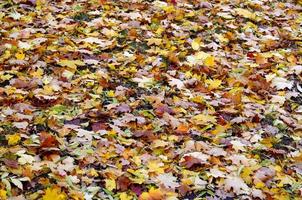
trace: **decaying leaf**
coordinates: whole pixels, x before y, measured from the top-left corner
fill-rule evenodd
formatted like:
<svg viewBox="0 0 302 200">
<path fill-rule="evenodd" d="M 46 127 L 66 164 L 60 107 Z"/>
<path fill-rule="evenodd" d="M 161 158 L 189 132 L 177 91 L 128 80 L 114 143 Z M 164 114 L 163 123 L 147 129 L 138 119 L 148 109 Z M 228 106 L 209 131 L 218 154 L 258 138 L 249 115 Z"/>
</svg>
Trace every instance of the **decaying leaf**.
<svg viewBox="0 0 302 200">
<path fill-rule="evenodd" d="M 88 1 L 7 0 L 0 2 L 0 163 L 0 199 L 19 200 L 31 199 L 54 200 L 92 200 L 96 199 L 147 200 L 204 199 L 265 199 L 296 200 L 301 199 L 302 151 L 302 67 L 301 0 L 282 1 L 274 0 L 222 1 L 188 0 L 137 0 L 133 1 L 95 0 Z"/>
</svg>

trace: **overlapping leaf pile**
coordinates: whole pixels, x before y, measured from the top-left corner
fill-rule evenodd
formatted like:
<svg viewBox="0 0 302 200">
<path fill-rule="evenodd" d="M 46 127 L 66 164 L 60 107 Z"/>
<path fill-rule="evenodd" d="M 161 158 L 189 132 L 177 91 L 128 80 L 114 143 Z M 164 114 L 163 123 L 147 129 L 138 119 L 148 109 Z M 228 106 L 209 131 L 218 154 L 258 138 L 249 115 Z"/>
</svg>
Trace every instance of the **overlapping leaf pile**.
<svg viewBox="0 0 302 200">
<path fill-rule="evenodd" d="M 300 199 L 302 191 L 302 132 L 301 37 L 302 9 L 300 1 L 229 0 L 213 1 L 140 1 L 68 0 L 58 1 L 36 0 L 8 0 L 0 2 L 0 86 L 0 156 L 1 168 L 0 199 L 41 199 L 45 200 L 86 199 L 156 200 L 167 199 Z"/>
</svg>

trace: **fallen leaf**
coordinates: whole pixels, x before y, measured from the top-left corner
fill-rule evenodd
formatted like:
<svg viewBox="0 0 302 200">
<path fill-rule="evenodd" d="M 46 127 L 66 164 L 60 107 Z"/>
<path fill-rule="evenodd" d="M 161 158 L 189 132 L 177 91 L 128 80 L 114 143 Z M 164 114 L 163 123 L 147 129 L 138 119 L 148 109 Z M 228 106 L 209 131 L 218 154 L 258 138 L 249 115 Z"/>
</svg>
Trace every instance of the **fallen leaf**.
<svg viewBox="0 0 302 200">
<path fill-rule="evenodd" d="M 115 188 L 116 190 L 116 181 L 113 179 L 106 179 L 105 181 L 105 185 L 106 189 L 108 189 L 110 191 L 114 190 Z"/>
<path fill-rule="evenodd" d="M 180 186 L 181 185 L 177 182 L 177 178 L 172 175 L 172 173 L 163 173 L 165 174 L 160 174 L 157 178 L 159 181 L 159 183 L 164 185 L 164 187 L 172 189 L 176 189 L 175 188 Z"/>
<path fill-rule="evenodd" d="M 204 65 L 208 67 L 213 67 L 215 64 L 215 57 L 213 56 L 209 56 L 207 57 L 206 57 L 204 61 Z"/>
<path fill-rule="evenodd" d="M 237 195 L 244 194 L 248 194 L 250 189 L 249 189 L 248 185 L 239 177 L 229 176 L 225 179 L 224 186 L 227 191 L 231 191 L 231 190 Z"/>
<path fill-rule="evenodd" d="M 25 58 L 25 54 L 23 52 L 19 52 L 15 54 L 15 57 L 19 60 L 24 60 Z"/>
<path fill-rule="evenodd" d="M 77 69 L 77 66 L 84 66 L 85 64 L 83 61 L 79 60 L 69 60 L 63 59 L 57 62 L 57 63 L 62 66 L 65 67 L 65 66 L 75 70 Z"/>
<path fill-rule="evenodd" d="M 66 194 L 63 192 L 62 192 L 60 188 L 54 187 L 52 188 L 48 188 L 45 190 L 45 194 L 43 195 L 42 200 L 66 200 L 67 198 Z"/>
<path fill-rule="evenodd" d="M 13 134 L 15 135 L 10 135 L 6 136 L 7 140 L 8 140 L 8 144 L 10 145 L 14 145 L 18 144 L 21 139 L 20 135 L 18 134 Z"/>
</svg>

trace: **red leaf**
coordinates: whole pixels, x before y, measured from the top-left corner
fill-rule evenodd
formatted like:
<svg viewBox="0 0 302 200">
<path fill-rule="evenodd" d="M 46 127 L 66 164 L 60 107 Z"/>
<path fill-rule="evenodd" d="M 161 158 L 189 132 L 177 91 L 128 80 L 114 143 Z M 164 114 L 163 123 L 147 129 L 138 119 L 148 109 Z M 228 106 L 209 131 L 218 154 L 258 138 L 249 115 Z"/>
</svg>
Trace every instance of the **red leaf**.
<svg viewBox="0 0 302 200">
<path fill-rule="evenodd" d="M 177 5 L 177 1 L 175 0 L 171 0 L 171 2 L 173 5 Z"/>
<path fill-rule="evenodd" d="M 41 143 L 40 146 L 41 148 L 45 148 L 56 147 L 58 144 L 58 142 L 56 138 L 54 138 L 56 137 L 46 132 L 42 132 L 40 135 L 40 139 L 39 137 Z"/>
<path fill-rule="evenodd" d="M 190 156 L 186 156 L 185 155 L 184 160 L 181 164 L 181 165 L 187 167 L 185 168 L 190 168 L 196 164 L 200 164 L 200 161 L 196 158 Z"/>
<path fill-rule="evenodd" d="M 129 186 L 131 185 L 131 181 L 128 177 L 124 176 L 122 176 L 118 178 L 117 181 L 117 188 L 122 191 L 124 191 L 128 190 Z"/>
</svg>

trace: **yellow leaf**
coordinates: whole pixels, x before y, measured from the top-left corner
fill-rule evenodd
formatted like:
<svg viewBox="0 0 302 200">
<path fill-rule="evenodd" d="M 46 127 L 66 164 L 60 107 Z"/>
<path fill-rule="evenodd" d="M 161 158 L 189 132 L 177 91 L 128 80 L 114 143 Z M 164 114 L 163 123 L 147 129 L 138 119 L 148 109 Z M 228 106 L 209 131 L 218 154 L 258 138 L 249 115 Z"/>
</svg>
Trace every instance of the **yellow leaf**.
<svg viewBox="0 0 302 200">
<path fill-rule="evenodd" d="M 153 44 L 157 45 L 157 46 L 161 44 L 162 43 L 162 39 L 156 38 L 149 38 L 151 39 L 147 39 L 147 45 L 149 46 Z"/>
<path fill-rule="evenodd" d="M 132 170 L 134 169 L 128 169 L 127 171 L 133 175 L 135 176 L 133 177 L 128 177 L 135 183 L 141 184 L 143 183 L 147 180 L 145 179 L 148 179 L 148 174 L 146 170 L 144 169 Z"/>
<path fill-rule="evenodd" d="M 213 56 L 208 56 L 204 61 L 204 65 L 208 67 L 211 67 L 215 65 L 215 57 Z"/>
<path fill-rule="evenodd" d="M 115 180 L 111 179 L 106 179 L 105 181 L 105 185 L 106 189 L 108 189 L 110 191 L 114 190 L 116 188 L 116 184 Z"/>
<path fill-rule="evenodd" d="M 218 79 L 210 80 L 212 79 L 207 79 L 206 81 L 205 79 L 205 83 L 209 86 L 207 87 L 211 90 L 216 89 L 221 85 L 222 81 Z"/>
<path fill-rule="evenodd" d="M 15 55 L 15 57 L 19 60 L 24 60 L 25 59 L 25 55 L 21 50 L 19 53 L 18 51 Z"/>
<path fill-rule="evenodd" d="M 114 37 L 118 35 L 117 32 L 111 29 L 104 28 L 106 29 L 103 29 L 102 33 L 109 38 Z"/>
<path fill-rule="evenodd" d="M 69 68 L 76 69 L 78 65 L 79 66 L 83 66 L 86 64 L 82 61 L 78 60 L 70 60 L 62 59 L 64 60 L 60 60 L 58 63 L 59 65 L 69 67 Z"/>
<path fill-rule="evenodd" d="M 213 131 L 210 132 L 215 135 L 218 134 L 224 133 L 226 130 L 230 128 L 230 124 L 226 124 L 225 126 L 219 125 L 217 125 Z"/>
<path fill-rule="evenodd" d="M 36 0 L 36 8 L 37 10 L 41 10 L 42 5 L 42 1 L 41 3 L 42 0 Z"/>
<path fill-rule="evenodd" d="M 196 96 L 191 99 L 194 103 L 198 103 L 203 104 L 205 101 L 203 97 L 201 96 Z"/>
<path fill-rule="evenodd" d="M 112 90 L 111 90 L 107 92 L 107 96 L 113 98 L 115 96 L 115 92 Z"/>
<path fill-rule="evenodd" d="M 160 189 L 156 189 L 152 188 L 148 191 L 150 192 L 144 192 L 139 196 L 139 200 L 153 200 L 166 199 L 164 198 L 164 194 Z"/>
<path fill-rule="evenodd" d="M 253 13 L 246 9 L 238 8 L 233 9 L 235 10 L 237 14 L 244 17 L 245 18 L 252 19 L 256 19 L 256 17 L 255 13 Z"/>
<path fill-rule="evenodd" d="M 220 34 L 216 34 L 216 36 L 221 43 L 228 43 L 229 41 L 229 39 L 225 37 L 223 36 L 225 35 Z"/>
<path fill-rule="evenodd" d="M 133 197 L 129 195 L 125 192 L 121 193 L 119 197 L 120 199 L 121 200 L 132 200 L 133 198 Z"/>
<path fill-rule="evenodd" d="M 265 186 L 266 185 L 262 182 L 258 182 L 257 184 L 256 182 L 255 188 L 260 189 L 260 188 L 264 188 Z"/>
<path fill-rule="evenodd" d="M 201 40 L 200 38 L 197 38 L 193 40 L 192 44 L 191 44 L 193 49 L 196 50 L 198 50 L 200 48 L 200 44 Z"/>
<path fill-rule="evenodd" d="M 11 54 L 9 50 L 6 50 L 5 52 L 1 54 L 0 61 L 1 62 L 2 62 L 7 59 L 11 57 Z"/>
<path fill-rule="evenodd" d="M 29 74 L 32 76 L 36 78 L 41 78 L 44 73 L 43 69 L 39 68 L 38 67 L 37 71 L 33 71 Z"/>
<path fill-rule="evenodd" d="M 6 200 L 7 198 L 7 192 L 5 190 L 1 189 L 0 190 L 0 199 L 2 200 Z"/>
<path fill-rule="evenodd" d="M 155 33 L 159 35 L 163 34 L 162 33 L 165 29 L 161 27 L 159 27 Z"/>
<path fill-rule="evenodd" d="M 209 123 L 216 123 L 216 118 L 217 117 L 208 115 L 200 114 L 198 115 L 197 115 L 193 117 L 193 121 L 197 124 L 205 125 Z"/>
<path fill-rule="evenodd" d="M 274 140 L 272 137 L 269 137 L 262 139 L 261 143 L 267 147 L 269 148 L 272 147 L 275 142 L 275 138 Z"/>
<path fill-rule="evenodd" d="M 140 195 L 139 200 L 148 200 L 150 198 L 148 193 L 146 192 L 144 192 Z"/>
<path fill-rule="evenodd" d="M 175 7 L 171 5 L 172 6 L 163 6 L 162 9 L 168 13 L 171 13 L 175 11 Z"/>
<path fill-rule="evenodd" d="M 249 167 L 245 167 L 242 171 L 241 176 L 244 181 L 249 184 L 252 183 L 252 174 L 253 172 L 251 168 Z"/>
<path fill-rule="evenodd" d="M 201 51 L 195 54 L 196 59 L 201 60 L 205 60 L 206 58 L 212 56 L 209 54 Z"/>
<path fill-rule="evenodd" d="M 13 135 L 9 135 L 7 136 L 8 144 L 11 145 L 15 145 L 20 141 L 21 137 L 20 138 L 19 134 L 15 134 Z"/>
<path fill-rule="evenodd" d="M 62 190 L 59 188 L 53 187 L 55 188 L 47 188 L 43 197 L 42 196 L 42 200 L 66 200 L 67 198 L 66 194 L 60 191 Z"/>
<path fill-rule="evenodd" d="M 134 163 L 138 166 L 142 165 L 141 164 L 141 160 L 139 156 L 134 156 L 132 160 L 133 160 Z"/>
<path fill-rule="evenodd" d="M 153 161 L 149 161 L 147 165 L 149 169 L 150 172 L 155 172 L 159 174 L 164 173 L 164 167 L 163 169 L 164 164 L 154 160 Z"/>
</svg>

